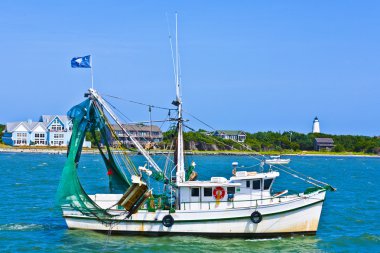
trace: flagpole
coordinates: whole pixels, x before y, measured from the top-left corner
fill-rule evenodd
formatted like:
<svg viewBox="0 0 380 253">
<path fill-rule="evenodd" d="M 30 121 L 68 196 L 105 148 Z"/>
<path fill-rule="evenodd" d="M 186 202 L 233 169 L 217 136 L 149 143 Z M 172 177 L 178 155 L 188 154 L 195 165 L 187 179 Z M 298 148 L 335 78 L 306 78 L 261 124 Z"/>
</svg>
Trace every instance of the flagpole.
<svg viewBox="0 0 380 253">
<path fill-rule="evenodd" d="M 93 69 L 92 60 L 92 56 L 90 56 L 90 62 L 91 76 L 91 80 L 92 88 L 92 90 L 94 85 L 93 84 Z"/>
</svg>

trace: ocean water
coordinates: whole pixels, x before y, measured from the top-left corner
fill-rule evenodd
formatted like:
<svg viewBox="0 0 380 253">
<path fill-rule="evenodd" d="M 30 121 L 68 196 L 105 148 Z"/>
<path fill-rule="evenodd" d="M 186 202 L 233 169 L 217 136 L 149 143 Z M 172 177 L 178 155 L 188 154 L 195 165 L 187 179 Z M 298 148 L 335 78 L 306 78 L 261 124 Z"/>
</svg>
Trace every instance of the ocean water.
<svg viewBox="0 0 380 253">
<path fill-rule="evenodd" d="M 296 156 L 292 158 L 291 166 L 301 172 L 331 184 L 339 190 L 335 192 L 329 192 L 325 202 L 317 236 L 298 236 L 282 238 L 264 239 L 214 239 L 202 237 L 184 236 L 160 237 L 126 236 L 114 236 L 93 232 L 68 230 L 58 208 L 55 203 L 55 196 L 62 168 L 65 162 L 65 155 L 13 153 L 0 153 L 0 187 L 1 191 L 0 214 L 0 248 L 2 252 L 193 252 L 362 252 L 380 252 L 380 211 L 379 202 L 380 158 L 322 157 Z M 196 161 L 200 179 L 206 179 L 212 176 L 231 176 L 231 162 L 238 161 L 240 166 L 250 167 L 257 165 L 257 161 L 251 157 L 243 156 L 190 156 L 189 159 Z M 106 173 L 99 155 L 83 155 L 79 168 L 85 189 L 90 193 L 101 192 L 107 189 Z M 283 173 L 274 185 L 276 190 L 290 189 L 295 190 L 303 190 L 308 185 Z M 135 157 L 135 161 L 141 161 L 141 157 Z"/>
</svg>

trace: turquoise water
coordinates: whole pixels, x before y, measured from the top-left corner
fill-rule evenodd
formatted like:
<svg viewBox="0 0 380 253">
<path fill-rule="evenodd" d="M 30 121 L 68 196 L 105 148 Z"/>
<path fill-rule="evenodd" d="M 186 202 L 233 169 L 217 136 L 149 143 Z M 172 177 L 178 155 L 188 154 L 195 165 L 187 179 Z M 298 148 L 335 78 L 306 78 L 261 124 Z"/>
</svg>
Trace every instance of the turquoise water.
<svg viewBox="0 0 380 253">
<path fill-rule="evenodd" d="M 153 252 L 263 252 L 380 252 L 379 192 L 380 158 L 318 157 L 292 157 L 291 166 L 306 174 L 328 182 L 338 188 L 338 192 L 329 192 L 324 207 L 317 236 L 298 236 L 287 238 L 259 239 L 215 239 L 188 236 L 158 237 L 123 236 L 109 236 L 93 232 L 68 230 L 59 210 L 55 205 L 55 195 L 61 171 L 65 161 L 65 155 L 10 153 L 0 153 L 0 187 L 2 194 L 0 205 L 0 250 L 8 252 Z M 253 158 L 242 156 L 191 156 L 198 165 L 197 170 L 201 175 L 200 179 L 205 179 L 213 175 L 228 177 L 231 175 L 231 164 L 234 160 L 247 167 L 258 163 Z M 98 155 L 82 155 L 80 170 L 85 188 L 91 193 L 107 190 L 106 173 Z M 280 178 L 276 183 L 276 190 L 290 189 L 303 190 L 307 185 L 282 173 Z M 101 167 L 100 171 L 93 169 Z"/>
</svg>

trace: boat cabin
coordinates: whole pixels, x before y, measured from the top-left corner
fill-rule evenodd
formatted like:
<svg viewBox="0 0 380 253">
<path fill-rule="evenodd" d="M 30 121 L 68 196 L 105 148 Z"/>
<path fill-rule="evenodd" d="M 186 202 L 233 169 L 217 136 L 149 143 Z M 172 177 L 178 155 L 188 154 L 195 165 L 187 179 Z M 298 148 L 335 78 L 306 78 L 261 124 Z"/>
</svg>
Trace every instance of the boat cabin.
<svg viewBox="0 0 380 253">
<path fill-rule="evenodd" d="M 223 177 L 213 177 L 208 181 L 188 181 L 178 184 L 179 191 L 178 198 L 178 205 L 180 210 L 194 210 L 220 208 L 231 208 L 252 206 L 252 202 L 259 200 L 271 198 L 271 189 L 276 177 L 279 177 L 279 172 L 275 171 L 264 173 L 242 171 L 238 171 L 228 180 Z"/>
</svg>

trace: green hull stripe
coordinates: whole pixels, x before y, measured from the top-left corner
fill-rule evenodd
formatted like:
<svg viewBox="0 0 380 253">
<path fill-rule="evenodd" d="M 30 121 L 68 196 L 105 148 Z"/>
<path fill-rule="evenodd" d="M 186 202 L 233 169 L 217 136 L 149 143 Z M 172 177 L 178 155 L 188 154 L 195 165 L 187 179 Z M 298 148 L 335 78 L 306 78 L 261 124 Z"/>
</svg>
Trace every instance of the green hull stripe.
<svg viewBox="0 0 380 253">
<path fill-rule="evenodd" d="M 151 236 L 190 236 L 188 235 L 195 236 L 199 236 L 213 238 L 219 238 L 217 239 L 224 238 L 267 238 L 284 237 L 288 237 L 300 235 L 304 236 L 311 236 L 316 235 L 316 231 L 304 231 L 284 232 L 262 233 L 248 232 L 250 233 L 224 233 L 226 232 L 221 233 L 217 232 L 213 233 L 189 232 L 177 232 L 159 231 L 155 232 L 149 231 L 124 231 L 112 230 L 112 235 L 128 235 Z M 105 234 L 110 232 L 107 230 L 90 230 Z"/>
<path fill-rule="evenodd" d="M 214 221 L 216 222 L 226 220 L 233 220 L 250 219 L 250 216 L 246 216 L 242 217 L 232 217 L 228 218 L 210 219 L 204 219 L 195 221 L 193 220 L 175 220 L 175 224 L 176 223 L 199 222 Z M 321 200 L 304 206 L 289 210 L 283 211 L 268 214 L 264 214 L 261 216 L 266 217 L 276 215 L 278 214 L 292 212 L 298 210 L 303 209 L 310 206 L 315 205 L 324 201 L 325 200 Z M 163 221 L 159 220 L 150 220 L 152 221 L 146 220 L 132 220 L 127 219 L 129 220 L 120 220 L 120 221 L 131 222 L 135 222 L 156 223 L 160 223 Z M 96 220 L 96 218 L 94 217 L 82 216 L 84 217 L 72 216 L 66 215 L 65 218 L 84 219 L 91 219 Z M 118 221 L 118 220 L 107 219 L 107 220 L 112 221 Z"/>
</svg>

